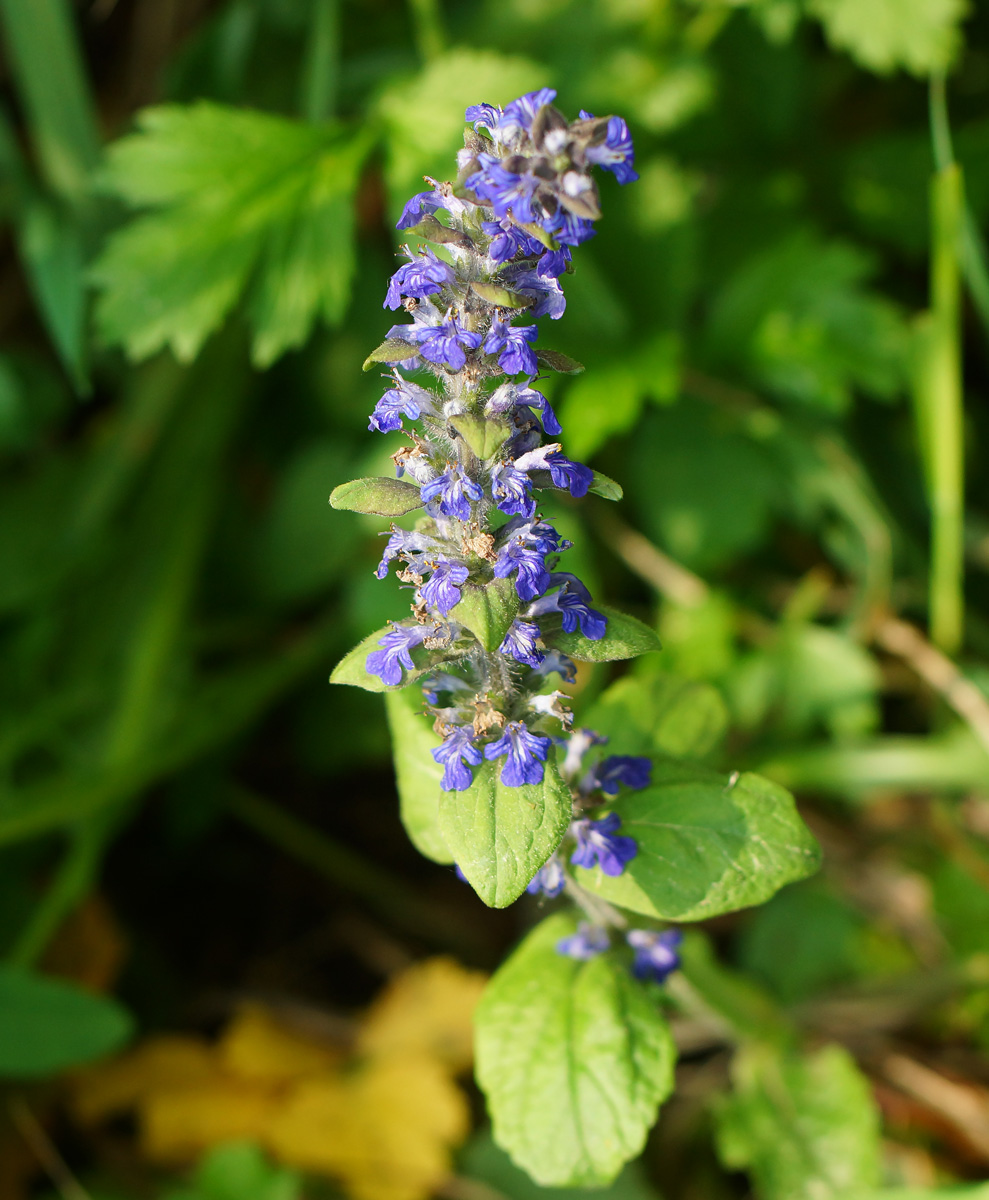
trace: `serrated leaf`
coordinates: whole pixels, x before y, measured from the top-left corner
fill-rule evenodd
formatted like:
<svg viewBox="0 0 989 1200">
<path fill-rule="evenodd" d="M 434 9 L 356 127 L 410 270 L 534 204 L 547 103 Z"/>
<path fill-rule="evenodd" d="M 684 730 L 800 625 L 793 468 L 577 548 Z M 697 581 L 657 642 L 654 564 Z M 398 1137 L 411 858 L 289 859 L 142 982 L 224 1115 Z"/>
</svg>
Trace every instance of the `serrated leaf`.
<svg viewBox="0 0 989 1200">
<path fill-rule="evenodd" d="M 471 289 L 481 298 L 489 303 L 499 307 L 520 309 L 531 306 L 534 301 L 533 297 L 523 295 L 511 291 L 494 283 L 476 281 L 471 283 Z"/>
<path fill-rule="evenodd" d="M 420 488 L 406 481 L 384 477 L 358 479 L 337 486 L 331 494 L 329 504 L 336 509 L 389 517 L 404 515 L 423 506 Z"/>
<path fill-rule="evenodd" d="M 811 1195 L 826 1200 L 846 1200 L 851 1189 L 866 1189 L 879 1184 L 880 1166 L 879 1116 L 868 1084 L 845 1049 L 836 1045 L 827 1046 L 812 1055 L 798 1055 L 756 1043 L 740 1050 L 732 1065 L 734 1092 L 717 1109 L 716 1142 L 720 1159 L 731 1169 L 747 1169 L 752 1175 L 762 1200 L 803 1200 Z"/>
<path fill-rule="evenodd" d="M 441 834 L 454 859 L 481 899 L 490 907 L 503 908 L 515 901 L 558 846 L 569 825 L 572 813 L 572 796 L 551 758 L 546 763 L 542 784 L 509 787 L 499 780 L 505 761 L 484 762 L 475 772 L 474 783 L 467 791 L 442 793 L 439 804 Z"/>
<path fill-rule="evenodd" d="M 450 619 L 468 628 L 477 638 L 486 651 L 495 652 L 499 647 L 518 612 L 520 602 L 512 579 L 495 579 L 485 585 L 464 584 L 461 590 L 462 600 L 449 612 Z"/>
<path fill-rule="evenodd" d="M 431 750 L 441 744 L 441 738 L 434 732 L 428 719 L 422 715 L 423 700 L 420 689 L 411 688 L 389 693 L 384 697 L 391 734 L 401 821 L 410 839 L 423 856 L 440 863 L 451 863 L 453 858 L 440 833 L 438 808 L 443 767 L 432 758 Z"/>
<path fill-rule="evenodd" d="M 309 125 L 276 116 L 202 101 L 190 106 L 168 105 L 143 110 L 137 132 L 114 143 L 109 152 L 103 186 L 134 207 L 152 209 L 111 236 L 92 273 L 101 293 L 95 313 L 102 335 L 109 343 L 123 346 L 131 358 L 142 359 L 168 345 L 182 361 L 191 360 L 244 294 L 254 334 L 252 357 L 257 365 L 266 366 L 287 349 L 303 344 L 318 316 L 337 323 L 347 306 L 353 269 L 352 199 L 360 167 L 371 143 L 366 133 L 345 137 L 334 124 Z"/>
<path fill-rule="evenodd" d="M 603 638 L 596 640 L 589 639 L 579 632 L 567 633 L 558 627 L 547 626 L 544 636 L 547 643 L 570 657 L 581 661 L 598 662 L 615 661 L 633 658 L 645 653 L 662 649 L 659 639 L 655 631 L 636 618 L 606 606 L 598 605 L 597 609 L 607 618 L 607 628 Z"/>
<path fill-rule="evenodd" d="M 131 1035 L 133 1024 L 128 1012 L 111 999 L 91 994 L 70 983 L 12 967 L 0 966 L 0 1078 L 39 1078 L 89 1062 L 119 1048 Z"/>
<path fill-rule="evenodd" d="M 558 351 L 537 349 L 535 354 L 540 364 L 555 371 L 566 374 L 577 374 L 585 370 L 584 366 L 577 361 Z"/>
<path fill-rule="evenodd" d="M 901 67 L 918 76 L 945 69 L 954 58 L 961 41 L 959 25 L 969 9 L 964 0 L 811 0 L 808 10 L 822 22 L 829 42 L 835 48 L 847 50 L 856 62 L 873 71 L 884 74 Z"/>
<path fill-rule="evenodd" d="M 363 371 L 369 371 L 376 363 L 385 363 L 402 362 L 418 357 L 420 352 L 419 347 L 399 339 L 387 339 L 366 357 L 362 367 Z"/>
<path fill-rule="evenodd" d="M 403 670 L 403 683 L 393 686 L 386 685 L 378 676 L 369 674 L 366 669 L 366 660 L 368 655 L 379 648 L 380 641 L 391 629 L 385 628 L 372 633 L 341 659 L 331 674 L 329 682 L 357 686 L 372 692 L 387 692 L 396 691 L 409 685 L 426 672 L 442 664 L 462 657 L 475 643 L 473 638 L 465 637 L 459 638 L 448 646 L 430 649 L 421 644 L 413 648 L 410 653 L 415 666 L 413 670 Z M 402 626 L 411 622 L 396 622 Z"/>
<path fill-rule="evenodd" d="M 639 851 L 619 877 L 607 877 L 599 869 L 575 868 L 580 884 L 610 902 L 639 913 L 666 920 L 697 921 L 764 902 L 785 885 L 812 874 L 820 864 L 819 848 L 797 812 L 791 795 L 781 787 L 749 772 L 734 780 L 682 763 L 659 761 L 653 766 L 653 783 L 649 788 L 624 795 L 613 807 L 622 820 L 622 833 L 635 839 Z"/>
<path fill-rule="evenodd" d="M 625 1162 L 639 1154 L 660 1105 L 672 1088 L 675 1048 L 652 989 L 632 979 L 625 963 L 606 953 L 584 963 L 556 953 L 557 942 L 574 931 L 575 918 L 561 913 L 542 922 L 493 976 L 475 1015 L 477 1078 L 488 1099 L 495 1141 L 542 1186 L 602 1186 L 612 1181 Z"/>
<path fill-rule="evenodd" d="M 591 492 L 611 501 L 620 501 L 624 495 L 623 488 L 618 483 L 602 473 L 595 470 L 593 474 L 593 478 L 589 488 Z"/>
</svg>

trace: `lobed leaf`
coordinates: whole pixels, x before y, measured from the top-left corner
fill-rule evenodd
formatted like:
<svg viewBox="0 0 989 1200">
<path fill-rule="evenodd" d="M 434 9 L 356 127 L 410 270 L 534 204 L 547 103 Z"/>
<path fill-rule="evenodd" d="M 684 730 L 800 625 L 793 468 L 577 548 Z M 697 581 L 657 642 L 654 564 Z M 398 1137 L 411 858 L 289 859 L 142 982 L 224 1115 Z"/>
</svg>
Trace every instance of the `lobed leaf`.
<svg viewBox="0 0 989 1200">
<path fill-rule="evenodd" d="M 749 772 L 733 780 L 683 763 L 655 762 L 651 787 L 622 796 L 612 808 L 622 819 L 622 832 L 636 839 L 639 851 L 619 877 L 607 877 L 599 869 L 574 868 L 581 885 L 605 899 L 630 910 L 663 920 L 697 921 L 765 902 L 784 885 L 813 874 L 820 862 L 819 847 L 797 813 L 792 796 L 781 787 Z"/>
<path fill-rule="evenodd" d="M 384 477 L 358 479 L 337 486 L 331 494 L 329 504 L 336 509 L 389 517 L 404 515 L 423 506 L 420 488 L 406 481 Z"/>
<path fill-rule="evenodd" d="M 607 953 L 584 963 L 556 953 L 557 942 L 574 931 L 575 917 L 559 913 L 540 923 L 493 976 L 475 1015 L 477 1078 L 488 1099 L 495 1141 L 542 1186 L 599 1186 L 609 1184 L 625 1162 L 640 1153 L 659 1106 L 672 1089 L 675 1050 L 671 1034 L 657 1004 L 654 990 L 631 977 L 624 962 Z"/>
<path fill-rule="evenodd" d="M 517 787 L 506 786 L 499 780 L 504 761 L 484 762 L 476 771 L 473 785 L 464 792 L 442 792 L 439 803 L 440 832 L 456 863 L 485 904 L 502 909 L 519 897 L 562 840 L 572 818 L 572 801 L 569 787 L 563 782 L 551 757 L 546 763 L 542 784 Z"/>
</svg>

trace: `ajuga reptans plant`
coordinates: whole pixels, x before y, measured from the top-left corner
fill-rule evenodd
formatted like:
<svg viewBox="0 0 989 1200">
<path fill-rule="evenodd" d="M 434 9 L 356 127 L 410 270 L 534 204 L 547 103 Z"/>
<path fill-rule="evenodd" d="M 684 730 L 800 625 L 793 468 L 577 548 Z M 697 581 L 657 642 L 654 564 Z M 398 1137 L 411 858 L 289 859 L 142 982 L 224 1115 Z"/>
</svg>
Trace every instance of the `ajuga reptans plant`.
<svg viewBox="0 0 989 1200">
<path fill-rule="evenodd" d="M 548 771 L 569 802 L 555 842 L 570 841 L 569 862 L 618 876 L 636 853 L 635 840 L 621 833 L 618 816 L 593 814 L 622 787 L 641 788 L 649 784 L 650 760 L 631 756 L 600 757 L 601 736 L 574 728 L 567 694 L 553 685 L 575 681 L 575 658 L 616 658 L 653 644 L 652 632 L 625 616 L 618 636 L 608 637 L 614 618 L 595 605 L 589 590 L 559 559 L 569 545 L 539 510 L 539 492 L 557 488 L 579 498 L 591 490 L 615 497 L 617 486 L 564 454 L 556 414 L 538 387 L 540 371 L 580 369 L 562 355 L 540 350 L 538 318 L 560 319 L 567 307 L 561 280 L 571 269 L 572 250 L 594 235 L 601 208 L 593 167 L 604 167 L 625 184 L 636 179 L 632 142 L 624 119 L 583 113 L 571 123 L 552 105 L 555 92 L 542 88 L 499 109 L 489 104 L 472 105 L 456 183 L 434 181 L 407 202 L 397 227 L 411 237 L 385 295 L 384 307 L 407 314 L 368 361 L 390 366 L 386 389 L 370 417 L 370 431 L 406 433 L 407 443 L 394 453 L 397 480 L 359 480 L 336 489 L 334 505 L 390 515 L 424 509 L 412 530 L 392 525 L 376 575 L 384 580 L 391 566 L 412 590 L 411 614 L 358 648 L 335 677 L 352 683 L 355 668 L 384 689 L 417 683 L 439 741 L 429 752 L 441 769 L 440 791 L 469 793 L 480 770 L 496 774 L 499 789 L 544 787 Z M 545 861 L 513 887 L 554 896 L 572 884 L 564 858 L 548 840 Z M 560 943 L 561 952 L 586 959 L 610 946 L 600 918 Z M 676 964 L 673 952 L 654 954 L 646 933 L 635 934 L 634 970 L 661 978 Z M 433 377 L 428 385 L 409 378 L 416 371 Z M 443 246 L 443 258 L 423 242 Z M 468 880 L 478 866 L 463 864 Z"/>
<path fill-rule="evenodd" d="M 627 659 L 659 647 L 650 627 L 595 600 L 563 558 L 569 545 L 540 509 L 550 491 L 620 499 L 619 485 L 565 455 L 559 421 L 539 386 L 544 372 L 581 370 L 570 358 L 543 347 L 541 318 L 562 318 L 574 251 L 593 234 L 601 212 L 595 167 L 611 171 L 621 185 L 636 180 L 631 139 L 623 119 L 582 114 L 571 123 L 552 106 L 556 93 L 542 88 L 501 108 L 472 105 L 454 182 L 435 181 L 407 202 L 398 225 L 408 239 L 386 293 L 384 307 L 406 313 L 364 365 L 387 368 L 385 389 L 370 418 L 370 430 L 403 437 L 393 456 L 396 477 L 350 481 L 333 491 L 334 507 L 394 518 L 376 574 L 384 580 L 393 568 L 411 596 L 411 612 L 364 639 L 337 667 L 331 679 L 386 695 L 403 821 L 417 847 L 438 862 L 453 863 L 486 903 L 502 908 L 527 891 L 563 901 L 524 940 L 489 983 L 476 1015 L 477 1078 L 487 1097 L 495 1139 L 542 1185 L 606 1184 L 641 1148 L 659 1104 L 672 1088 L 674 1051 L 658 988 L 681 964 L 681 924 L 758 903 L 815 868 L 817 851 L 785 791 L 754 775 L 721 776 L 692 761 L 673 759 L 646 728 L 646 754 L 607 754 L 606 737 L 575 724 L 565 686 L 575 681 L 576 663 Z"/>
</svg>

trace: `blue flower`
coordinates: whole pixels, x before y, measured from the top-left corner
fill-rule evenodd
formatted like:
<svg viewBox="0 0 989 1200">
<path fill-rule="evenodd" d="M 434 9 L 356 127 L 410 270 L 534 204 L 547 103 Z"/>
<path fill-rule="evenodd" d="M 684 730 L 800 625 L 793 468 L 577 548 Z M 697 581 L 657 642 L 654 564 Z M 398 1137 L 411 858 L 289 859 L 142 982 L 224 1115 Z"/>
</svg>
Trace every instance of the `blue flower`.
<svg viewBox="0 0 989 1200">
<path fill-rule="evenodd" d="M 566 300 L 558 280 L 554 277 L 548 277 L 523 261 L 502 272 L 501 277 L 508 287 L 520 294 L 533 297 L 536 301 L 527 311 L 532 317 L 548 316 L 554 320 L 559 319 L 566 310 Z"/>
<path fill-rule="evenodd" d="M 460 586 L 466 581 L 469 573 L 467 566 L 461 563 L 441 559 L 434 564 L 431 578 L 419 588 L 420 594 L 426 605 L 437 609 L 445 616 L 461 599 Z"/>
<path fill-rule="evenodd" d="M 594 766 L 580 789 L 586 791 L 599 790 L 609 796 L 617 796 L 620 784 L 635 790 L 647 787 L 651 780 L 652 761 L 648 758 L 636 756 L 610 756 Z"/>
<path fill-rule="evenodd" d="M 434 706 L 438 705 L 440 694 L 444 692 L 451 693 L 454 697 L 457 693 L 466 692 L 475 693 L 475 688 L 465 680 L 452 674 L 441 672 L 437 672 L 428 674 L 422 681 L 422 688 L 424 700 L 429 704 Z"/>
<path fill-rule="evenodd" d="M 570 246 L 576 246 L 594 236 L 596 231 L 592 222 L 560 209 L 551 232 L 559 243 Z"/>
<path fill-rule="evenodd" d="M 508 262 L 521 252 L 528 256 L 539 254 L 543 249 L 542 245 L 516 225 L 507 220 L 483 222 L 482 228 L 492 239 L 488 247 L 488 255 L 495 264 Z"/>
<path fill-rule="evenodd" d="M 423 357 L 436 364 L 443 365 L 455 371 L 462 369 L 466 362 L 465 348 L 476 349 L 481 343 L 481 334 L 467 330 L 454 318 L 448 314 L 445 320 L 439 326 L 400 327 L 406 329 L 406 336 L 420 345 L 420 351 Z"/>
<path fill-rule="evenodd" d="M 440 208 L 445 207 L 444 197 L 435 190 L 418 193 L 409 199 L 404 207 L 396 228 L 401 231 L 419 223 L 424 216 L 434 213 Z"/>
<path fill-rule="evenodd" d="M 412 420 L 417 420 L 424 409 L 428 412 L 434 412 L 433 395 L 426 390 L 410 383 L 396 375 L 396 387 L 387 390 L 376 405 L 368 427 L 370 431 L 391 432 L 402 428 L 402 414 Z"/>
<path fill-rule="evenodd" d="M 489 354 L 499 353 L 499 365 L 507 374 L 514 375 L 521 372 L 533 376 L 538 370 L 538 362 L 535 353 L 529 344 L 538 338 L 538 326 L 513 327 L 495 318 L 484 341 L 484 351 Z"/>
<path fill-rule="evenodd" d="M 580 772 L 585 755 L 593 746 L 607 744 L 608 738 L 590 729 L 584 728 L 578 728 L 572 732 L 566 744 L 567 748 L 564 760 L 560 767 L 560 773 L 566 780 L 573 780 Z"/>
<path fill-rule="evenodd" d="M 492 573 L 499 578 L 505 578 L 517 571 L 516 590 L 521 600 L 528 601 L 541 594 L 549 584 L 550 574 L 545 564 L 546 549 L 537 541 L 521 531 L 511 538 L 500 549 Z"/>
<path fill-rule="evenodd" d="M 481 103 L 469 106 L 465 111 L 465 121 L 486 129 L 490 132 L 498 127 L 501 114 L 499 109 L 488 103 Z"/>
<path fill-rule="evenodd" d="M 511 787 L 541 783 L 544 775 L 544 763 L 552 743 L 550 738 L 531 733 L 523 721 L 509 721 L 500 738 L 485 747 L 484 753 L 485 759 L 492 761 L 508 755 L 500 776 L 502 783 Z"/>
<path fill-rule="evenodd" d="M 519 457 L 515 463 L 516 468 L 521 471 L 548 470 L 553 484 L 561 489 L 568 490 L 576 499 L 586 495 L 593 480 L 594 472 L 587 466 L 569 459 L 562 452 L 559 443 L 553 443 L 532 450 Z"/>
<path fill-rule="evenodd" d="M 457 791 L 469 789 L 473 782 L 473 774 L 465 762 L 473 766 L 479 765 L 482 760 L 481 750 L 473 743 L 474 735 L 471 725 L 449 726 L 442 745 L 430 750 L 435 762 L 445 766 L 440 787 L 445 791 Z"/>
<path fill-rule="evenodd" d="M 519 471 L 510 463 L 497 463 L 491 472 L 491 486 L 492 496 L 500 510 L 510 515 L 516 514 L 529 519 L 534 515 L 536 507 L 535 502 L 531 495 L 532 482 L 525 473 Z"/>
<path fill-rule="evenodd" d="M 607 930 L 581 921 L 577 933 L 559 941 L 556 946 L 556 953 L 582 961 L 587 961 L 610 949 L 610 941 Z"/>
<path fill-rule="evenodd" d="M 530 894 L 542 894 L 551 898 L 556 897 L 564 888 L 566 877 L 564 867 L 555 853 L 533 878 L 527 886 L 526 891 Z"/>
<path fill-rule="evenodd" d="M 400 555 L 410 561 L 435 546 L 435 542 L 426 536 L 415 531 L 405 531 L 394 526 L 375 574 L 380 580 L 387 577 L 390 562 Z"/>
<path fill-rule="evenodd" d="M 611 813 L 599 820 L 584 818 L 574 821 L 571 828 L 577 839 L 577 846 L 571 857 L 571 863 L 590 869 L 599 864 L 604 874 L 613 877 L 623 873 L 628 862 L 636 856 L 638 848 L 634 839 L 617 833 L 622 824 L 617 814 Z"/>
<path fill-rule="evenodd" d="M 538 262 L 537 269 L 539 276 L 557 278 L 565 272 L 571 260 L 571 252 L 569 246 L 564 245 L 556 250 L 545 250 Z"/>
<path fill-rule="evenodd" d="M 556 90 L 545 87 L 524 95 L 506 105 L 500 122 L 503 128 L 510 128 L 515 126 L 526 132 L 530 130 L 534 119 L 540 108 L 551 103 L 557 96 Z"/>
<path fill-rule="evenodd" d="M 449 265 L 438 258 L 432 250 L 427 248 L 423 254 L 411 255 L 411 261 L 399 267 L 390 280 L 383 307 L 395 310 L 401 305 L 403 295 L 419 299 L 442 292 L 443 287 L 455 280 L 455 274 Z"/>
<path fill-rule="evenodd" d="M 553 673 L 559 674 L 564 682 L 571 683 L 576 682 L 576 663 L 558 650 L 551 649 L 546 652 L 541 663 L 535 669 L 536 673 L 542 676 L 547 676 Z"/>
<path fill-rule="evenodd" d="M 626 123 L 621 117 L 611 116 L 608 121 L 606 137 L 602 144 L 588 146 L 586 153 L 588 161 L 595 163 L 614 173 L 620 184 L 625 184 L 636 180 L 640 177 L 634 169 L 634 146 Z M 588 118 L 592 115 L 581 111 L 581 118 Z"/>
<path fill-rule="evenodd" d="M 379 676 L 386 685 L 393 686 L 400 684 L 403 678 L 402 667 L 410 670 L 415 667 L 410 653 L 412 649 L 422 643 L 425 638 L 435 633 L 435 629 L 421 625 L 405 626 L 395 625 L 393 629 L 378 641 L 378 645 L 385 648 L 370 653 L 366 660 L 367 673 Z"/>
<path fill-rule="evenodd" d="M 543 209 L 536 195 L 546 182 L 532 173 L 518 174 L 507 169 L 493 156 L 482 154 L 477 158 L 482 168 L 466 180 L 466 184 L 481 200 L 486 200 L 492 205 L 496 217 L 501 220 L 509 216 L 522 223 L 540 223 L 543 219 Z"/>
<path fill-rule="evenodd" d="M 532 667 L 538 667 L 546 655 L 536 647 L 536 641 L 541 633 L 537 625 L 515 619 L 499 647 L 499 652 L 513 658 L 519 662 Z"/>
<path fill-rule="evenodd" d="M 646 930 L 631 930 L 626 935 L 626 942 L 636 951 L 631 971 L 635 977 L 641 980 L 649 980 L 662 984 L 671 973 L 679 968 L 681 962 L 678 950 L 682 940 L 682 931 L 670 929 L 661 932 Z"/>
<path fill-rule="evenodd" d="M 525 615 L 530 618 L 541 616 L 551 612 L 561 613 L 563 632 L 575 633 L 579 626 L 581 633 L 590 640 L 599 640 L 604 637 L 607 627 L 607 619 L 603 614 L 590 607 L 586 598 L 590 595 L 581 583 L 578 588 L 574 588 L 568 583 L 559 591 L 550 595 L 541 597 L 531 604 Z"/>
<path fill-rule="evenodd" d="M 427 505 L 439 497 L 439 510 L 443 515 L 463 521 L 471 520 L 471 501 L 477 502 L 483 499 L 483 491 L 479 485 L 467 475 L 459 465 L 451 465 L 447 471 L 422 486 L 421 495 Z"/>
<path fill-rule="evenodd" d="M 561 433 L 562 429 L 554 411 L 545 396 L 537 390 L 528 386 L 518 388 L 516 395 L 516 403 L 527 408 L 534 408 L 539 412 L 544 430 L 549 436 L 555 436 Z"/>
</svg>

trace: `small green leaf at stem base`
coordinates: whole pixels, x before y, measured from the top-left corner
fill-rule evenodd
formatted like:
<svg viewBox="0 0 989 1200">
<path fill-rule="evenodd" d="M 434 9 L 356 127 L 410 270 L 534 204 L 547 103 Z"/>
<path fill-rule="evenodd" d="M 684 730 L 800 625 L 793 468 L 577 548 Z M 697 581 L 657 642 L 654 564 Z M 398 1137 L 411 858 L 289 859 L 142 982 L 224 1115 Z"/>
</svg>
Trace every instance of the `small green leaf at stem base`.
<svg viewBox="0 0 989 1200">
<path fill-rule="evenodd" d="M 380 641 L 391 629 L 387 628 L 372 633 L 341 659 L 331 674 L 329 682 L 357 686 L 372 692 L 387 692 L 396 691 L 409 685 L 425 673 L 444 663 L 461 658 L 476 644 L 473 638 L 462 637 L 445 646 L 430 649 L 420 644 L 410 651 L 414 666 L 413 670 L 404 670 L 402 682 L 393 686 L 385 684 L 378 676 L 369 674 L 366 668 L 367 656 L 379 648 Z M 414 622 L 404 621 L 395 624 L 408 626 Z"/>
<path fill-rule="evenodd" d="M 504 908 L 519 897 L 562 840 L 572 818 L 572 801 L 569 787 L 563 782 L 551 757 L 545 764 L 543 783 L 511 788 L 500 781 L 504 761 L 486 762 L 476 769 L 473 786 L 462 792 L 442 792 L 439 804 L 440 829 L 446 845 L 478 896 L 490 907 Z"/>
<path fill-rule="evenodd" d="M 449 612 L 450 619 L 468 628 L 488 652 L 494 653 L 501 644 L 519 609 L 519 601 L 516 588 L 510 579 L 495 579 L 485 585 L 464 584 L 461 590 L 461 601 Z"/>
<path fill-rule="evenodd" d="M 410 839 L 423 856 L 445 865 L 454 861 L 439 830 L 439 802 L 443 767 L 432 758 L 431 750 L 441 744 L 441 738 L 433 731 L 430 721 L 422 714 L 423 702 L 421 691 L 414 687 L 386 694 L 385 701 L 392 742 L 401 821 Z"/>
<path fill-rule="evenodd" d="M 607 618 L 607 627 L 604 637 L 597 640 L 591 640 L 579 632 L 566 633 L 557 625 L 553 627 L 547 625 L 544 629 L 544 639 L 548 645 L 579 661 L 602 662 L 629 659 L 650 651 L 661 650 L 661 644 L 655 631 L 638 619 L 606 606 L 597 606 L 598 610 Z"/>
<path fill-rule="evenodd" d="M 672 1089 L 675 1050 L 670 1031 L 660 1011 L 655 987 L 635 981 L 619 954 L 607 953 L 583 962 L 556 953 L 557 942 L 575 931 L 576 917 L 559 913 L 542 922 L 492 977 L 475 1015 L 477 1078 L 488 1099 L 495 1141 L 542 1186 L 606 1186 L 626 1163 L 640 1152 L 659 1106 Z"/>
<path fill-rule="evenodd" d="M 381 477 L 377 478 L 362 478 L 338 485 L 331 494 L 329 503 L 335 509 L 388 517 L 394 517 L 404 515 L 423 506 L 420 489 L 411 483 L 401 480 Z"/>
<path fill-rule="evenodd" d="M 420 353 L 419 347 L 399 339 L 387 339 L 366 357 L 362 368 L 365 372 L 371 369 L 375 364 L 382 363 L 402 362 L 418 357 Z"/>
<path fill-rule="evenodd" d="M 635 839 L 639 851 L 619 877 L 605 876 L 600 869 L 575 868 L 580 885 L 613 904 L 658 919 L 684 921 L 701 920 L 765 902 L 782 887 L 814 873 L 820 862 L 820 849 L 797 813 L 791 794 L 754 773 L 728 778 L 695 766 L 671 761 L 654 763 L 652 786 L 623 796 L 612 808 L 622 820 L 622 833 Z"/>
</svg>

